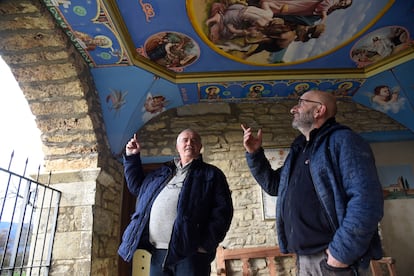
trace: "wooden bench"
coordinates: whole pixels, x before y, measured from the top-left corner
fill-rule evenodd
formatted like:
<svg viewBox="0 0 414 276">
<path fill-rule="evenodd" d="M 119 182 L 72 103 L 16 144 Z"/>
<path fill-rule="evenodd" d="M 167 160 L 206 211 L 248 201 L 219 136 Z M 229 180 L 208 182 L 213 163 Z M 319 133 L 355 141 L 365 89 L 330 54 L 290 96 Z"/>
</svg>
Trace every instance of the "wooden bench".
<svg viewBox="0 0 414 276">
<path fill-rule="evenodd" d="M 224 276 L 232 275 L 229 272 L 226 261 L 236 260 L 240 260 L 242 263 L 242 270 L 243 276 L 248 276 L 253 274 L 251 270 L 250 261 L 252 259 L 266 259 L 269 272 L 269 276 L 274 276 L 278 275 L 277 271 L 277 265 L 275 260 L 279 258 L 293 258 L 293 262 L 296 263 L 296 254 L 284 254 L 280 252 L 279 247 L 275 246 L 267 247 L 237 248 L 238 249 L 226 249 L 221 246 L 217 248 L 216 259 L 217 275 Z"/>
<path fill-rule="evenodd" d="M 374 261 L 371 261 L 370 266 L 372 273 L 373 276 L 380 276 L 384 275 L 395 276 L 397 275 L 396 270 L 395 264 L 395 260 L 391 257 L 383 257 L 382 259 Z"/>
<path fill-rule="evenodd" d="M 226 249 L 220 245 L 217 249 L 216 258 L 217 275 L 222 276 L 231 276 L 227 261 L 238 260 L 242 262 L 242 276 L 248 276 L 253 275 L 250 260 L 257 259 L 265 259 L 267 263 L 267 267 L 269 271 L 269 276 L 277 276 L 278 274 L 277 260 L 281 258 L 291 258 L 293 263 L 296 264 L 296 254 L 285 254 L 281 253 L 279 247 L 275 246 L 263 247 L 254 247 L 246 248 Z M 381 260 L 371 261 L 370 268 L 373 276 L 396 276 L 395 260 L 391 257 L 383 257 Z"/>
</svg>

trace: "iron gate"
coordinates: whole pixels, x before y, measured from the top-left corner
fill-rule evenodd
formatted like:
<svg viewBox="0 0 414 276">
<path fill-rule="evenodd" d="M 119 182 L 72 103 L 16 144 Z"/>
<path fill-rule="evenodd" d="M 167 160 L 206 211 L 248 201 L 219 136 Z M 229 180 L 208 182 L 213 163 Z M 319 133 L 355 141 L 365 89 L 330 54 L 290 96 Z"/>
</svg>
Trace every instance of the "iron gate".
<svg viewBox="0 0 414 276">
<path fill-rule="evenodd" d="M 51 255 L 61 194 L 60 192 L 48 186 L 50 182 L 51 173 L 49 173 L 48 185 L 44 185 L 38 182 L 40 169 L 40 165 L 38 170 L 36 180 L 26 177 L 25 176 L 28 160 L 26 162 L 23 175 L 19 175 L 9 170 L 13 159 L 13 152 L 7 169 L 0 168 L 0 276 L 9 276 L 48 275 L 51 262 Z"/>
</svg>

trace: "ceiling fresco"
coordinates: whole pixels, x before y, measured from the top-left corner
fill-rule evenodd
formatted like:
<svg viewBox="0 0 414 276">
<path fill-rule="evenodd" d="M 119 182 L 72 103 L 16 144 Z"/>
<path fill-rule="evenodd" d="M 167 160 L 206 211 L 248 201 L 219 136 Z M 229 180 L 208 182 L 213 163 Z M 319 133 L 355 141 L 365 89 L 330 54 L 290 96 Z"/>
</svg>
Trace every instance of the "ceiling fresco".
<svg viewBox="0 0 414 276">
<path fill-rule="evenodd" d="M 90 67 L 100 99 L 109 142 L 114 155 L 120 155 L 125 144 L 132 134 L 150 119 L 168 109 L 201 102 L 275 101 L 295 99 L 308 90 L 316 88 L 335 94 L 339 100 L 351 100 L 386 114 L 408 128 L 414 134 L 413 108 L 414 98 L 413 62 L 414 0 L 353 0 L 264 0 L 260 1 L 238 0 L 223 1 L 217 0 L 189 0 L 185 1 L 151 0 L 43 0 L 57 22 L 66 33 Z M 392 134 L 393 139 L 405 138 L 406 134 Z M 381 134 L 384 140 L 390 139 L 389 134 Z"/>
</svg>

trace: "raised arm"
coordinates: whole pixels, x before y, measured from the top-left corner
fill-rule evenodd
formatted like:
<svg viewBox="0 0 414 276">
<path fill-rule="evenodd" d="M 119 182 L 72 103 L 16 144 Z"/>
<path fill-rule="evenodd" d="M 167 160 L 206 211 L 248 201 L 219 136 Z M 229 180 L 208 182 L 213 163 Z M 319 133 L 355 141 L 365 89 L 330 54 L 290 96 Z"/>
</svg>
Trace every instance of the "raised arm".
<svg viewBox="0 0 414 276">
<path fill-rule="evenodd" d="M 243 144 L 247 152 L 252 153 L 256 152 L 261 146 L 262 144 L 262 130 L 260 129 L 258 130 L 256 138 L 252 133 L 252 131 L 250 127 L 245 127 L 242 123 L 241 125 L 242 130 L 243 128 L 244 133 L 243 140 Z"/>
</svg>

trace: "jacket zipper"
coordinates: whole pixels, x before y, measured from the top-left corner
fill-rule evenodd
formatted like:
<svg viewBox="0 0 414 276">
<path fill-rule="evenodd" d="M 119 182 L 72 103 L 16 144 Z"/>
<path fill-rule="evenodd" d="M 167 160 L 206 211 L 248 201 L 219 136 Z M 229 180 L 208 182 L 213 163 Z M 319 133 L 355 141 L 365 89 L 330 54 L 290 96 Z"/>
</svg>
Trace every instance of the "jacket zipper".
<svg viewBox="0 0 414 276">
<path fill-rule="evenodd" d="M 170 244 L 172 239 L 173 233 L 173 231 L 171 233 L 171 234 L 169 243 L 167 249 L 166 254 L 163 261 L 162 266 L 163 269 L 165 266 L 166 261 L 168 257 L 169 253 Z M 185 183 L 186 183 L 188 178 L 191 173 L 192 169 L 190 164 L 190 168 L 189 168 L 186 176 L 183 182 L 183 185 L 181 189 L 182 189 L 185 187 Z M 177 209 L 180 202 L 180 198 L 182 197 L 182 191 L 180 191 L 180 192 L 177 204 Z M 172 174 L 166 183 L 168 183 L 173 177 L 173 175 Z M 175 218 L 172 230 L 174 231 L 175 220 L 176 220 Z M 178 209 L 177 211 L 177 216 L 178 214 Z"/>
</svg>

